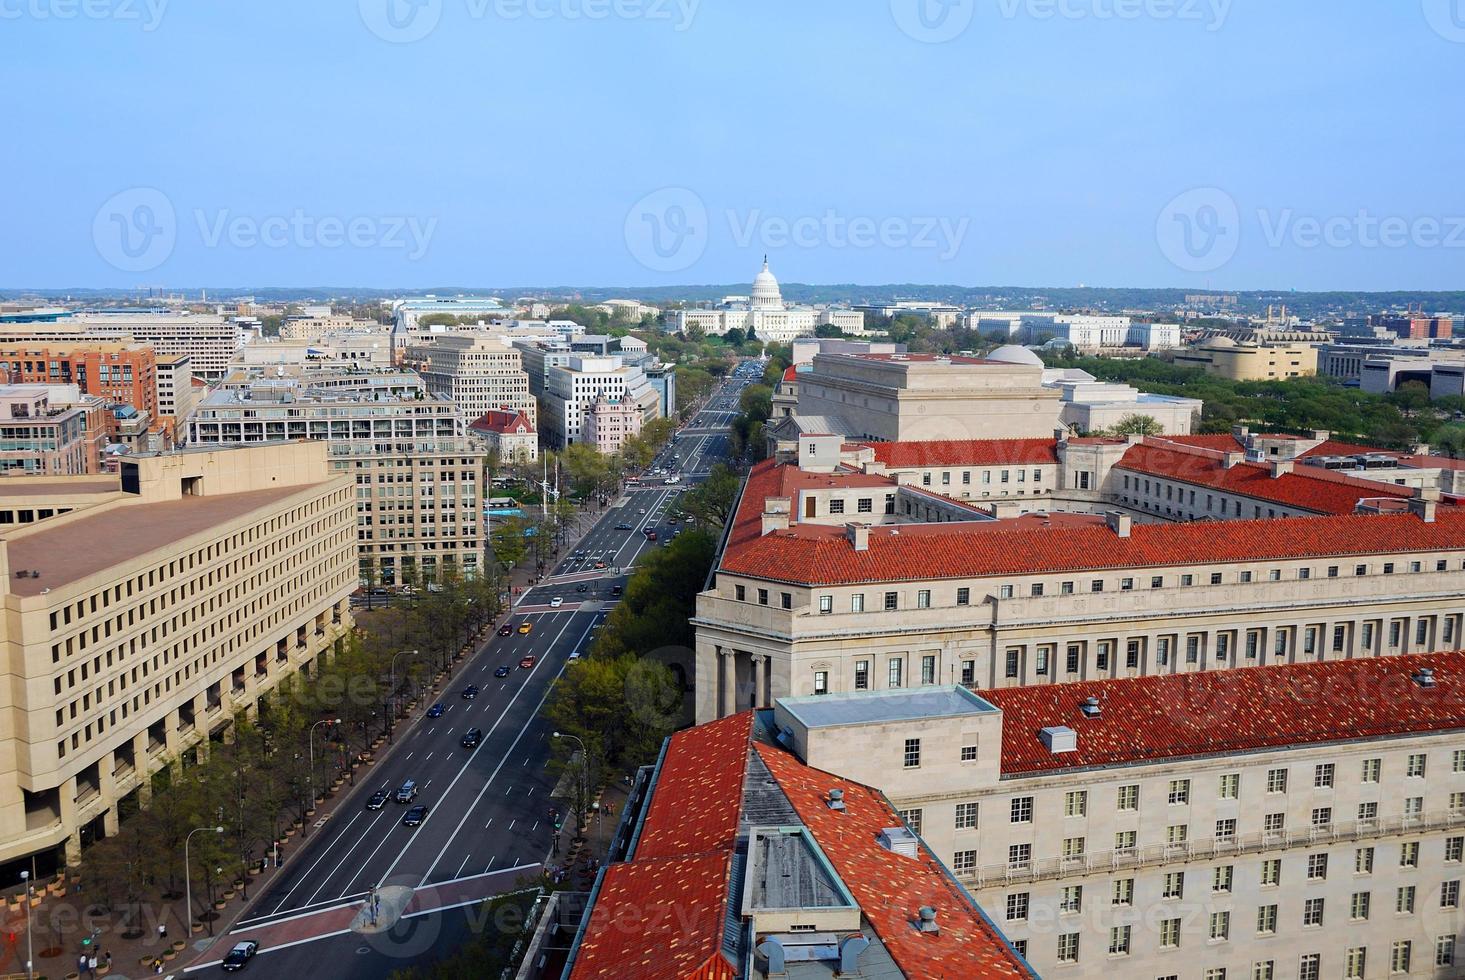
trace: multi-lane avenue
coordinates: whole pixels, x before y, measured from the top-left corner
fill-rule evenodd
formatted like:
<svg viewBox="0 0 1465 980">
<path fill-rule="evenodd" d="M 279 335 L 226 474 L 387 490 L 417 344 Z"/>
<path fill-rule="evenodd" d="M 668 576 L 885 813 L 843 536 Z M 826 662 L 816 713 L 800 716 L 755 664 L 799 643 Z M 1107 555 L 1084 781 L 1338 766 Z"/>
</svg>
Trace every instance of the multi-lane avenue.
<svg viewBox="0 0 1465 980">
<path fill-rule="evenodd" d="M 638 558 L 677 531 L 668 522 L 677 492 L 701 479 L 728 450 L 726 425 L 736 413 L 739 391 L 758 374 L 750 368 L 726 381 L 652 465 L 663 472 L 621 495 L 541 584 L 518 597 L 507 637 L 495 634 L 470 656 L 438 698 L 442 714 L 431 718 L 423 709 L 330 816 L 312 828 L 282 869 L 234 927 L 233 934 L 253 936 L 293 923 L 326 921 L 331 913 L 359 906 L 373 888 L 398 885 L 447 893 L 481 882 L 487 895 L 512 888 L 520 874 L 532 879 L 551 853 L 554 811 L 565 812 L 565 802 L 552 799 L 557 779 L 548 770 L 553 734 L 538 715 L 554 681 L 588 645 Z M 265 942 L 261 955 L 272 969 L 307 971 L 316 978 L 382 976 L 435 951 L 381 935 L 369 941 L 340 929 L 318 937 L 306 931 L 288 945 Z M 460 911 L 427 914 L 397 929 L 430 930 L 440 943 L 467 926 Z M 416 786 L 412 803 L 427 807 L 426 818 L 415 828 L 402 823 L 410 804 L 395 802 L 396 792 L 410 779 Z M 478 745 L 465 749 L 461 740 L 470 727 L 483 732 Z M 375 810 L 367 804 L 379 789 L 389 797 Z M 472 700 L 462 695 L 470 685 L 478 689 Z M 644 531 L 657 530 L 656 543 Z M 195 969 L 215 969 L 212 961 Z"/>
</svg>

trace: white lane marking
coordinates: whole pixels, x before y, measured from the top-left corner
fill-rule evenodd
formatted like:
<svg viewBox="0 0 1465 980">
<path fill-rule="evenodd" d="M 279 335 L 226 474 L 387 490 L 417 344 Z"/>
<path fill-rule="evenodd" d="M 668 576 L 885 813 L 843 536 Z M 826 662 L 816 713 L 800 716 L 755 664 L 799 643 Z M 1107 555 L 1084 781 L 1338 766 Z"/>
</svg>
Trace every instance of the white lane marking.
<svg viewBox="0 0 1465 980">
<path fill-rule="evenodd" d="M 340 831 L 337 837 L 322 848 L 322 852 L 306 871 L 302 875 L 295 885 L 289 890 L 272 911 L 278 911 L 288 900 L 291 894 L 309 879 L 311 874 L 319 863 L 328 855 L 333 845 L 339 841 L 361 815 L 359 811 Z"/>
<path fill-rule="evenodd" d="M 377 817 L 365 828 L 365 832 L 359 838 L 334 866 L 323 875 L 320 883 L 316 888 L 306 899 L 306 905 L 311 904 L 319 893 L 329 883 L 331 878 L 345 863 L 350 856 L 362 843 L 366 841 L 369 835 L 386 811 L 378 811 Z"/>
<path fill-rule="evenodd" d="M 528 686 L 526 681 L 505 706 L 502 712 L 485 734 L 483 741 L 468 755 L 460 769 L 440 795 L 440 799 L 446 800 L 458 782 L 470 768 L 477 754 L 487 746 L 492 736 Z M 425 883 L 472 812 L 498 774 L 503 765 L 502 760 L 490 776 L 471 805 L 465 809 L 461 819 L 422 879 Z M 512 752 L 525 731 L 538 720 L 539 711 L 547 700 L 553 684 L 546 686 L 544 694 L 507 751 Z M 386 881 L 411 847 L 410 840 L 401 850 L 378 880 L 382 882 Z M 565 617 L 565 623 L 547 647 L 552 650 L 575 619 L 576 612 Z M 538 660 L 530 672 L 529 679 L 549 660 L 545 657 Z M 435 809 L 428 814 L 428 821 L 437 813 Z M 563 663 L 557 678 L 565 669 Z"/>
<path fill-rule="evenodd" d="M 461 876 L 469 860 L 469 856 L 466 855 L 455 876 L 455 879 Z"/>
</svg>

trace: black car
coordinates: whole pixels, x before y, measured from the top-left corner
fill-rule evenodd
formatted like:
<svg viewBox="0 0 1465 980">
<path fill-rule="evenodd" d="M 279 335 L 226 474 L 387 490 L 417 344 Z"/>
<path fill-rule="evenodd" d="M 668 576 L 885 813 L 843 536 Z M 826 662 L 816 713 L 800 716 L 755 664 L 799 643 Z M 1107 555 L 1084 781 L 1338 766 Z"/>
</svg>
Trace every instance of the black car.
<svg viewBox="0 0 1465 980">
<path fill-rule="evenodd" d="M 475 727 L 467 730 L 460 742 L 464 748 L 474 748 L 482 741 L 483 734 L 480 729 Z"/>
<path fill-rule="evenodd" d="M 505 637 L 512 635 L 513 631 L 513 627 L 509 624 L 505 624 L 498 629 L 498 636 Z"/>
<path fill-rule="evenodd" d="M 231 972 L 244 968 L 252 959 L 258 951 L 259 947 L 258 941 L 247 940 L 236 943 L 225 957 L 221 965 L 223 970 Z"/>
<path fill-rule="evenodd" d="M 433 719 L 441 717 L 444 713 L 445 709 L 444 705 L 440 703 L 435 703 L 430 707 L 426 713 L 427 718 Z"/>
<path fill-rule="evenodd" d="M 479 688 L 474 685 L 470 685 L 462 691 L 461 696 L 463 700 L 475 700 L 479 692 Z"/>
<path fill-rule="evenodd" d="M 578 585 L 576 589 L 576 593 L 586 593 L 588 590 L 588 585 L 583 583 Z"/>
<path fill-rule="evenodd" d="M 632 526 L 628 524 L 624 523 L 620 523 L 615 526 L 614 530 L 619 531 L 628 531 L 633 530 Z"/>
<path fill-rule="evenodd" d="M 388 793 L 384 790 L 378 790 L 370 796 L 366 803 L 367 810 L 380 810 L 388 799 Z"/>
<path fill-rule="evenodd" d="M 406 813 L 402 821 L 402 825 L 408 827 L 415 827 L 421 824 L 424 820 L 428 810 L 427 806 L 419 804 L 411 807 Z"/>
<path fill-rule="evenodd" d="M 495 669 L 494 674 L 495 678 L 503 678 L 509 676 L 512 670 L 507 666 L 501 666 Z"/>
</svg>

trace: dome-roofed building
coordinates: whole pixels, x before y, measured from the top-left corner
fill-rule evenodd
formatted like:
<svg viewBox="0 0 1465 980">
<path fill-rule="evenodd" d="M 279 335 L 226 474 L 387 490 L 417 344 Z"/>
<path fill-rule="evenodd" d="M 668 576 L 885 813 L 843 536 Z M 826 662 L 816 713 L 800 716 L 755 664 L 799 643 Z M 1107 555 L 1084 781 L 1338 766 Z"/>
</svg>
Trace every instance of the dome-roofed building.
<svg viewBox="0 0 1465 980">
<path fill-rule="evenodd" d="M 1005 345 L 985 355 L 984 360 L 996 362 L 1031 366 L 1044 367 L 1041 358 L 1028 348 L 1017 345 Z"/>
<path fill-rule="evenodd" d="M 700 326 L 707 334 L 722 336 L 735 328 L 766 342 L 786 343 L 798 337 L 813 335 L 817 326 L 828 323 L 856 336 L 864 332 L 863 313 L 842 308 L 815 309 L 807 306 L 790 306 L 784 302 L 779 282 L 771 271 L 766 254 L 762 267 L 755 278 L 749 296 L 730 296 L 714 307 L 668 311 L 666 318 L 667 330 L 680 333 L 691 326 Z"/>
</svg>

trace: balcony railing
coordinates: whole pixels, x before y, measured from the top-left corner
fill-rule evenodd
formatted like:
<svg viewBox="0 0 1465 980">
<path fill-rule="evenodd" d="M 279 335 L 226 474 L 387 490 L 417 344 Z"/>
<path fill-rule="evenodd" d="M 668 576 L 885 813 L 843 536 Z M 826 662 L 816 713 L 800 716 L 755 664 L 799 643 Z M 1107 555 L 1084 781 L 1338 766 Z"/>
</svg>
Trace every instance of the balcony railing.
<svg viewBox="0 0 1465 980">
<path fill-rule="evenodd" d="M 1294 848 L 1305 848 L 1458 829 L 1465 832 L 1465 811 L 1448 811 L 1418 816 L 1356 821 L 1273 832 L 1265 832 L 1176 843 L 1161 843 L 1119 850 L 1089 852 L 1082 855 L 1047 858 L 1017 865 L 1001 864 L 956 871 L 956 877 L 980 886 L 1026 883 L 1178 863 L 1200 862 Z"/>
</svg>

